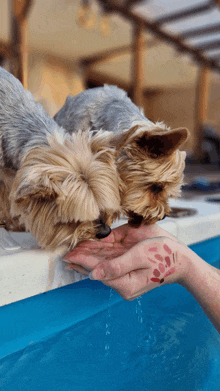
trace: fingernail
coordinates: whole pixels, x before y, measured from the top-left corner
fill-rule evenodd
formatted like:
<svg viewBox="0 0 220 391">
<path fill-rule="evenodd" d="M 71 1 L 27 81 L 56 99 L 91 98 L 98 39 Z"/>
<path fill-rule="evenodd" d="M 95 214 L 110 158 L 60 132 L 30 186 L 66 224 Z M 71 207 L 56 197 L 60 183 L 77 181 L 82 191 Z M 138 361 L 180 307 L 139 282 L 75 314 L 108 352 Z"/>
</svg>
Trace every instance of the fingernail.
<svg viewBox="0 0 220 391">
<path fill-rule="evenodd" d="M 94 272 L 90 272 L 88 276 L 90 280 L 94 280 L 93 273 Z"/>
<path fill-rule="evenodd" d="M 104 268 L 97 268 L 93 270 L 92 275 L 94 280 L 101 280 L 105 278 L 105 273 L 103 269 Z"/>
</svg>

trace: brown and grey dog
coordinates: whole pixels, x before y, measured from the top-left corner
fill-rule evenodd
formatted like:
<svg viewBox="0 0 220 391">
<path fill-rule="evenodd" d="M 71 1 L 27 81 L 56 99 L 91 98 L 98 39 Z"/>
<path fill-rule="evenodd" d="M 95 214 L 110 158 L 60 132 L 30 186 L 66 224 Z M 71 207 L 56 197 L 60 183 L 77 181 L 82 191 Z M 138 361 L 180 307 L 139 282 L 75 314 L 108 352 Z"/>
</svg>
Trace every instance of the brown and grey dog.
<svg viewBox="0 0 220 391">
<path fill-rule="evenodd" d="M 110 147 L 108 132 L 98 131 L 93 138 L 89 131 L 79 131 L 70 135 L 43 111 L 43 107 L 35 102 L 31 93 L 24 90 L 20 82 L 4 69 L 0 67 L 0 168 L 1 172 L 0 183 L 0 198 L 3 203 L 2 220 L 6 221 L 6 227 L 24 228 L 35 236 L 40 246 L 49 249 L 63 248 L 64 252 L 69 250 L 82 240 L 106 237 L 111 231 L 110 226 L 113 220 L 120 214 L 119 178 L 115 163 L 115 149 Z"/>
<path fill-rule="evenodd" d="M 71 136 L 79 128 L 90 129 L 94 135 L 96 129 L 103 129 L 111 132 L 112 136 L 111 144 L 116 150 L 116 164 L 120 179 L 120 192 L 122 212 L 129 217 L 130 225 L 137 227 L 142 223 L 147 224 L 152 224 L 168 215 L 170 210 L 168 201 L 169 197 L 175 197 L 179 196 L 183 178 L 183 173 L 186 153 L 179 150 L 179 146 L 188 138 L 188 129 L 182 128 L 172 130 L 162 123 L 153 123 L 144 116 L 136 105 L 132 102 L 124 91 L 114 86 L 106 86 L 87 90 L 74 97 L 69 96 L 64 105 L 54 118 L 59 125 L 64 127 Z"/>
</svg>

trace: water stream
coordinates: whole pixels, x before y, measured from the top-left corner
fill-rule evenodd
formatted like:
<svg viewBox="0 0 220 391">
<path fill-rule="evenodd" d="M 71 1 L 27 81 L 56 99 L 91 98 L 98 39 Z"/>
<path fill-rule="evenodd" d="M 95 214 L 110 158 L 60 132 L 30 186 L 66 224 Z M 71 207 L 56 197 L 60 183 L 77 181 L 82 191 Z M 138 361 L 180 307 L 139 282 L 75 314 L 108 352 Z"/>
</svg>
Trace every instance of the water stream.
<svg viewBox="0 0 220 391">
<path fill-rule="evenodd" d="M 143 318 L 142 303 L 142 296 L 141 296 L 137 298 L 136 301 L 136 311 L 138 322 L 139 323 L 143 323 Z"/>
<path fill-rule="evenodd" d="M 111 315 L 111 310 L 112 304 L 111 304 L 113 293 L 114 292 L 112 288 L 110 290 L 109 297 L 107 313 L 106 318 L 106 335 L 105 342 L 106 340 L 105 347 L 105 355 L 106 357 L 109 353 L 110 345 L 110 338 L 111 330 L 110 332 Z"/>
</svg>

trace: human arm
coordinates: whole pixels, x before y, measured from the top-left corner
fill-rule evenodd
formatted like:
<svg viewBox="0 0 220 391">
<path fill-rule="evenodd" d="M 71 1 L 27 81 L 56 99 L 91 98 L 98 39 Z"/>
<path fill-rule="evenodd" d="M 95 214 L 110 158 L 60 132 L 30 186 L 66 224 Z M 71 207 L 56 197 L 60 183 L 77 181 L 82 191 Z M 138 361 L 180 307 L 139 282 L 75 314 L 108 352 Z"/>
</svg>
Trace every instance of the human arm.
<svg viewBox="0 0 220 391">
<path fill-rule="evenodd" d="M 183 278 L 182 284 L 196 300 L 212 323 L 220 334 L 220 270 L 210 265 L 203 260 L 194 253 L 192 253 L 190 257 L 190 267 L 188 272 L 184 279 Z"/>
</svg>

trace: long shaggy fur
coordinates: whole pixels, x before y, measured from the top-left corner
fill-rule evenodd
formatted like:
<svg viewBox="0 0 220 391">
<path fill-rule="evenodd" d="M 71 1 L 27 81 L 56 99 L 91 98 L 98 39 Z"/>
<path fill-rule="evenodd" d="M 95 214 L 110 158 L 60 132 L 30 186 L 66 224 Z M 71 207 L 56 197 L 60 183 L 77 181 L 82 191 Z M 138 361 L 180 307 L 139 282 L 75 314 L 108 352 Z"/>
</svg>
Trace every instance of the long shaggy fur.
<svg viewBox="0 0 220 391">
<path fill-rule="evenodd" d="M 10 205 L 9 196 L 14 179 L 16 174 L 13 170 L 2 167 L 0 169 L 0 224 L 3 225 L 6 230 L 15 231 L 25 231 L 24 226 L 19 223 L 19 219 L 15 217 L 15 218 L 12 217 L 10 213 Z"/>
<path fill-rule="evenodd" d="M 102 135 L 98 133 L 93 139 L 88 132 L 79 131 L 71 137 L 67 135 L 62 144 L 55 136 L 48 139 L 50 146 L 35 148 L 28 153 L 23 160 L 22 165 L 14 180 L 10 197 L 11 203 L 11 216 L 20 216 L 20 221 L 25 224 L 26 228 L 33 233 L 41 246 L 51 248 L 55 245 L 62 245 L 71 241 L 70 246 L 74 246 L 79 240 L 95 237 L 95 226 L 92 222 L 102 216 L 108 225 L 111 225 L 113 217 L 115 218 L 120 207 L 120 200 L 118 190 L 118 182 L 117 173 L 114 166 L 114 154 L 103 142 L 101 147 L 97 140 Z M 43 227 L 49 227 L 45 235 Z"/>
<path fill-rule="evenodd" d="M 49 118 L 40 105 L 35 103 L 32 94 L 24 90 L 20 82 L 6 71 L 0 67 L 0 163 L 3 169 L 10 171 L 10 184 L 5 180 L 2 185 L 2 197 L 7 200 L 7 209 L 10 204 L 10 218 L 19 222 L 19 226 L 24 227 L 34 235 L 41 246 L 46 248 L 53 249 L 60 246 L 65 246 L 66 250 L 70 250 L 78 241 L 95 238 L 101 224 L 109 226 L 118 215 L 120 210 L 119 179 L 115 163 L 115 148 L 110 146 L 109 132 L 98 131 L 94 137 L 87 131 L 79 131 L 71 136 L 64 131 L 53 119 Z"/>
<path fill-rule="evenodd" d="M 148 120 L 134 103 L 128 97 L 124 91 L 114 86 L 106 86 L 87 90 L 74 97 L 68 97 L 65 104 L 54 118 L 57 123 L 65 128 L 69 134 L 73 134 L 79 126 L 86 129 L 90 127 L 91 131 L 101 128 L 112 133 L 111 144 L 116 150 L 117 155 L 116 162 L 117 168 L 121 181 L 119 187 L 120 191 L 122 212 L 129 217 L 130 225 L 139 226 L 142 221 L 146 224 L 154 223 L 169 214 L 168 197 L 178 197 L 183 179 L 183 172 L 185 164 L 185 152 L 180 152 L 178 148 L 188 138 L 188 132 L 185 128 L 171 130 L 162 123 L 154 123 Z"/>
</svg>

